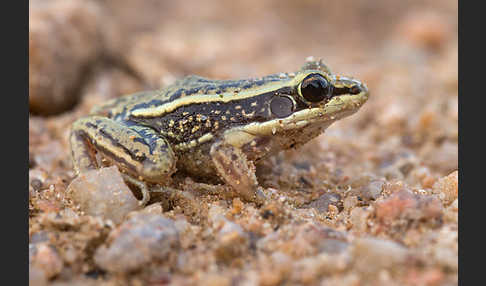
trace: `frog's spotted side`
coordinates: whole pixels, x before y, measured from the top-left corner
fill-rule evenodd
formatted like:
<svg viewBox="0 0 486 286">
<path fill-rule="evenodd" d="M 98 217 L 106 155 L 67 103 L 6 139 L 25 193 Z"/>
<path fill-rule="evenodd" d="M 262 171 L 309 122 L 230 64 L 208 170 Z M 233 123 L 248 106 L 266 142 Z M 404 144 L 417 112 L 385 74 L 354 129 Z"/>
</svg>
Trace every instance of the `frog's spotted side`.
<svg viewBox="0 0 486 286">
<path fill-rule="evenodd" d="M 77 120 L 73 125 L 71 135 L 72 155 L 76 173 L 100 167 L 95 154 L 100 153 L 104 159 L 116 164 L 131 182 L 140 186 L 144 195 L 143 204 L 149 200 L 149 194 L 144 182 L 167 184 L 175 170 L 181 170 L 198 178 L 218 178 L 230 185 L 247 201 L 261 202 L 253 162 L 278 151 L 301 145 L 320 134 L 332 123 L 357 111 L 367 101 L 369 94 L 365 85 L 354 79 L 333 75 L 321 61 L 308 62 L 297 72 L 271 75 L 260 78 L 240 80 L 212 80 L 196 76 L 188 76 L 161 90 L 143 92 L 118 98 L 94 109 L 91 115 Z"/>
</svg>

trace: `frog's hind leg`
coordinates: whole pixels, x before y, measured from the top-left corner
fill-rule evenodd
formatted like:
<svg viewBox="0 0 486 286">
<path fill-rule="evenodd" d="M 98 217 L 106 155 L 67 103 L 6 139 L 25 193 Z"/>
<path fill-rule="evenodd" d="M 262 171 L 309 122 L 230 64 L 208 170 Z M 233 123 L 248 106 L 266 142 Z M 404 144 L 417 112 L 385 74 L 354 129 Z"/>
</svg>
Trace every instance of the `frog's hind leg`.
<svg viewBox="0 0 486 286">
<path fill-rule="evenodd" d="M 136 125 L 130 126 L 124 124 L 105 117 L 97 116 L 89 116 L 77 120 L 73 125 L 70 138 L 74 168 L 77 174 L 92 169 L 100 167 L 96 159 L 96 153 L 99 152 L 105 158 L 117 165 L 121 171 L 128 174 L 136 180 L 163 183 L 169 180 L 171 174 L 175 172 L 176 168 L 176 157 L 164 138 L 159 135 L 156 131 L 150 128 Z M 147 197 L 148 193 L 147 188 L 140 188 L 144 196 L 144 201 L 148 201 Z"/>
</svg>

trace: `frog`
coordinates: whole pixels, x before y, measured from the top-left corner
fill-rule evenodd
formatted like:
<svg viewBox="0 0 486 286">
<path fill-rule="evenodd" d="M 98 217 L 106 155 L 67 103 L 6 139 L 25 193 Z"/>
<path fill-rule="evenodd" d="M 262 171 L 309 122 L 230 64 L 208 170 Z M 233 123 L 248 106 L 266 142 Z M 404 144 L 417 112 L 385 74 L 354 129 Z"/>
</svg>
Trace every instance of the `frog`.
<svg viewBox="0 0 486 286">
<path fill-rule="evenodd" d="M 127 182 L 137 187 L 142 195 L 139 203 L 144 206 L 150 200 L 151 186 L 156 185 L 166 186 L 171 184 L 173 175 L 180 171 L 199 181 L 218 182 L 227 186 L 244 201 L 262 204 L 266 198 L 255 174 L 256 164 L 261 160 L 281 151 L 301 146 L 324 132 L 332 123 L 356 113 L 369 98 L 369 91 L 364 83 L 352 77 L 335 75 L 322 60 L 309 60 L 297 71 L 236 80 L 216 80 L 194 75 L 188 75 L 159 90 L 144 91 L 115 98 L 92 109 L 89 115 L 77 119 L 72 125 L 69 139 L 71 146 L 71 156 L 76 175 L 108 165 L 116 165 Z"/>
</svg>

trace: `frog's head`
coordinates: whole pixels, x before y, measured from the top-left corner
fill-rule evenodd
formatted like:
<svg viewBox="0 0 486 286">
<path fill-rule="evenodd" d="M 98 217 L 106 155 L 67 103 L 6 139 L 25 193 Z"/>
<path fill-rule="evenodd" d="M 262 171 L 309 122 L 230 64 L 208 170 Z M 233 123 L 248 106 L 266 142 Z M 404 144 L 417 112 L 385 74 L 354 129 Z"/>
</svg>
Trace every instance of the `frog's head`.
<svg viewBox="0 0 486 286">
<path fill-rule="evenodd" d="M 329 68 L 320 61 L 317 62 L 313 61 L 305 64 L 296 75 L 293 81 L 293 89 L 288 98 L 293 101 L 292 112 L 287 118 L 291 122 L 298 122 L 302 119 L 306 120 L 310 125 L 314 122 L 319 123 L 333 121 L 343 118 L 354 113 L 368 100 L 369 94 L 367 87 L 358 80 L 348 77 L 340 76 L 332 74 Z"/>
<path fill-rule="evenodd" d="M 270 136 L 279 144 L 274 148 L 286 148 L 302 144 L 322 133 L 329 125 L 338 120 L 354 113 L 367 101 L 369 94 L 367 87 L 358 80 L 347 77 L 333 75 L 329 69 L 320 61 L 307 62 L 293 77 L 282 80 L 287 82 L 281 84 L 282 88 L 274 92 L 268 100 L 269 108 L 268 112 L 270 115 L 265 122 L 249 125 L 244 128 L 246 132 L 260 138 Z"/>
</svg>

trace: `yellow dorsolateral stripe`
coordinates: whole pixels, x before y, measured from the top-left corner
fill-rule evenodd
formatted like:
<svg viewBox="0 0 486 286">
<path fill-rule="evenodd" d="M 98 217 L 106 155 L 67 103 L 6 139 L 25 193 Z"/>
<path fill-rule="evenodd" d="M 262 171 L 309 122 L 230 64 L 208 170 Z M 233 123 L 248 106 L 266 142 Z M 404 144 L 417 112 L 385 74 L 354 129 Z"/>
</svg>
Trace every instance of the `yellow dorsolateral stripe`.
<svg viewBox="0 0 486 286">
<path fill-rule="evenodd" d="M 166 103 L 154 108 L 154 107 L 139 109 L 132 111 L 131 115 L 137 117 L 155 117 L 162 116 L 167 113 L 169 113 L 182 106 L 200 103 L 213 102 L 219 102 L 226 103 L 235 100 L 239 100 L 253 97 L 258 95 L 275 91 L 282 88 L 295 86 L 307 75 L 305 74 L 297 74 L 294 78 L 290 78 L 286 81 L 271 82 L 264 86 L 242 90 L 237 93 L 233 92 L 228 92 L 220 94 L 213 94 L 209 95 L 205 94 L 188 96 L 179 98 L 171 102 Z M 321 71 L 313 71 L 317 73 Z"/>
</svg>

